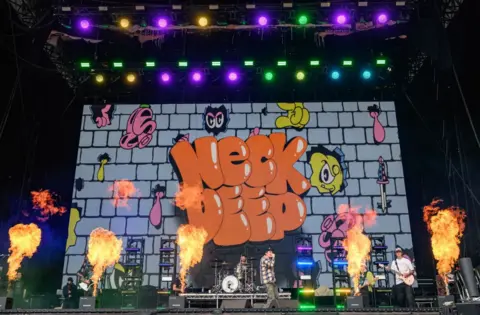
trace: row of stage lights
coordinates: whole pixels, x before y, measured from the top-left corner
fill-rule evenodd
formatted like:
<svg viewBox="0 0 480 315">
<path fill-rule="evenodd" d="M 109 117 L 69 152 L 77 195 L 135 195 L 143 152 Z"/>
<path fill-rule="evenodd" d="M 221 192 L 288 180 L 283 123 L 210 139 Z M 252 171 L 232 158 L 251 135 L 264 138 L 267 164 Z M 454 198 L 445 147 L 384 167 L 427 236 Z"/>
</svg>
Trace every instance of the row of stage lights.
<svg viewBox="0 0 480 315">
<path fill-rule="evenodd" d="M 166 17 L 156 17 L 153 26 L 162 29 L 167 29 L 171 26 L 174 26 L 171 20 Z M 334 24 L 340 25 L 346 25 L 351 22 L 348 14 L 342 13 L 338 13 L 333 18 Z M 386 24 L 389 20 L 387 13 L 383 11 L 379 11 L 375 16 L 375 22 L 379 25 Z M 256 24 L 260 27 L 266 27 L 272 24 L 270 19 L 266 15 L 261 15 L 256 20 Z M 201 28 L 210 26 L 211 24 L 208 16 L 199 16 L 196 20 L 196 25 Z M 92 21 L 87 18 L 80 18 L 78 23 L 81 29 L 85 31 L 89 30 L 93 25 Z M 296 23 L 300 26 L 305 26 L 314 22 L 310 20 L 307 15 L 299 15 L 296 19 Z M 132 24 L 130 18 L 123 17 L 118 20 L 118 26 L 127 30 Z M 147 26 L 147 23 L 143 22 L 143 26 Z M 280 25 L 277 20 L 277 23 L 273 25 Z"/>
</svg>

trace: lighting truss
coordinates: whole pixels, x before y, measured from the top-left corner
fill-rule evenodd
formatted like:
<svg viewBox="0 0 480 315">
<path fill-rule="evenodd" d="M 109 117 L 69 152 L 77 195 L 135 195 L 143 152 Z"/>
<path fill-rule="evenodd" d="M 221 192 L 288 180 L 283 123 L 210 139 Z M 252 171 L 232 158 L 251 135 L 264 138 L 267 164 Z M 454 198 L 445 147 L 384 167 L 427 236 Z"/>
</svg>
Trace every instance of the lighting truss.
<svg viewBox="0 0 480 315">
<path fill-rule="evenodd" d="M 78 85 L 84 82 L 90 78 L 90 76 L 86 74 L 79 74 L 78 72 L 74 72 L 71 68 L 67 67 L 58 48 L 52 45 L 47 42 L 42 49 L 48 54 L 49 58 L 58 71 L 67 82 L 70 88 L 75 89 L 79 86 Z"/>
<path fill-rule="evenodd" d="M 25 25 L 29 27 L 33 27 L 37 22 L 37 18 L 36 13 L 31 5 L 31 4 L 24 0 L 7 0 L 7 1 L 11 6 L 12 8 L 16 13 L 20 21 Z"/>
</svg>

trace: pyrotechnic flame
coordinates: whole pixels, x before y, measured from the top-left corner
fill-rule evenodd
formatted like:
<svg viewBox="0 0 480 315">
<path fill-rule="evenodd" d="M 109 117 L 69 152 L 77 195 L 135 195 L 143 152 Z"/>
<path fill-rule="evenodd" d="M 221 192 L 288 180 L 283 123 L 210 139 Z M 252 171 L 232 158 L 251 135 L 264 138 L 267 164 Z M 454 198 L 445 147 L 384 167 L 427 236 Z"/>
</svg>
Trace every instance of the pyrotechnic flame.
<svg viewBox="0 0 480 315">
<path fill-rule="evenodd" d="M 93 293 L 95 297 L 96 295 L 98 282 L 107 267 L 114 266 L 119 261 L 122 248 L 122 240 L 117 238 L 113 232 L 101 228 L 97 228 L 91 232 L 88 244 L 88 252 L 87 257 L 93 269 L 93 274 L 91 280 L 93 283 Z"/>
<path fill-rule="evenodd" d="M 20 267 L 22 262 L 25 257 L 31 258 L 37 250 L 41 240 L 41 230 L 34 223 L 28 225 L 18 224 L 9 229 L 10 247 L 9 249 L 10 255 L 8 259 L 8 264 L 9 268 L 7 274 L 9 282 L 17 279 L 17 272 Z"/>
<path fill-rule="evenodd" d="M 443 201 L 435 198 L 431 203 L 423 208 L 423 218 L 431 235 L 431 244 L 434 257 L 437 261 L 436 267 L 439 275 L 443 278 L 448 289 L 448 281 L 447 276 L 452 270 L 460 255 L 460 249 L 459 245 L 465 228 L 465 221 L 466 215 L 464 210 L 453 206 L 442 209 L 441 204 Z"/>
<path fill-rule="evenodd" d="M 33 191 L 31 192 L 33 207 L 41 210 L 40 214 L 44 217 L 53 216 L 51 215 L 59 214 L 61 215 L 67 212 L 65 207 L 57 207 L 55 204 L 56 200 L 49 190 L 41 190 L 39 191 Z"/>
<path fill-rule="evenodd" d="M 352 226 L 347 230 L 346 237 L 342 244 L 347 252 L 348 270 L 349 275 L 353 278 L 354 288 L 355 295 L 359 293 L 359 281 L 362 264 L 370 259 L 371 241 L 363 232 L 365 226 L 370 226 L 374 224 L 376 219 L 376 212 L 373 210 L 366 210 L 363 217 L 357 212 L 358 208 L 349 208 L 348 205 L 341 205 L 338 212 L 343 214 L 347 211 L 355 218 L 355 222 L 352 222 Z"/>
<path fill-rule="evenodd" d="M 138 191 L 132 182 L 128 180 L 119 180 L 109 187 L 109 191 L 113 191 L 113 197 L 112 204 L 117 207 L 124 207 L 129 208 L 128 202 L 130 198 L 137 196 L 138 198 Z"/>
<path fill-rule="evenodd" d="M 201 261 L 203 254 L 203 249 L 208 233 L 202 228 L 198 228 L 192 225 L 188 224 L 186 225 L 182 225 L 178 228 L 177 233 L 177 243 L 180 248 L 179 259 L 180 257 L 180 272 L 181 290 L 183 293 L 185 286 L 185 282 L 187 271 Z"/>
<path fill-rule="evenodd" d="M 176 206 L 183 210 L 187 209 L 197 211 L 201 211 L 202 207 L 203 197 L 203 189 L 199 186 L 196 185 L 192 186 L 180 184 L 178 190 L 175 194 L 175 202 Z"/>
</svg>

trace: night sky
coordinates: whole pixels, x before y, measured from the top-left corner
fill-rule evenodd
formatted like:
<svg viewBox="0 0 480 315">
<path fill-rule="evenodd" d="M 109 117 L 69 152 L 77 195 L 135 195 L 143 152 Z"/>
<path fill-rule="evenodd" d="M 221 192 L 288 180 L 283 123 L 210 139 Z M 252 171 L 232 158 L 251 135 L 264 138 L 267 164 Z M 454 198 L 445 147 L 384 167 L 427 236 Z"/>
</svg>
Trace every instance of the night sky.
<svg viewBox="0 0 480 315">
<path fill-rule="evenodd" d="M 0 219 L 1 255 L 8 250 L 8 227 L 20 222 L 28 222 L 29 218 L 22 217 L 18 212 L 28 207 L 29 191 L 41 189 L 50 189 L 60 195 L 62 204 L 69 207 L 73 188 L 75 164 L 84 96 L 88 96 L 88 90 L 74 92 L 67 85 L 41 49 L 51 26 L 47 25 L 31 30 L 21 27 L 14 17 L 13 34 L 7 4 L 2 0 L 0 7 L 3 16 L 0 34 L 0 58 L 4 78 L 0 90 L 1 117 L 0 144 L 2 159 L 0 174 Z M 419 273 L 430 277 L 433 273 L 433 264 L 425 227 L 421 219 L 421 207 L 430 202 L 433 197 L 444 198 L 447 204 L 456 204 L 467 209 L 468 220 L 466 238 L 462 247 L 463 253 L 472 257 L 476 265 L 480 264 L 479 232 L 480 220 L 480 206 L 471 195 L 480 196 L 480 148 L 475 140 L 456 81 L 450 69 L 439 69 L 440 62 L 435 62 L 433 67 L 428 62 L 410 87 L 399 83 L 395 97 L 404 167 L 417 266 Z M 475 128 L 480 128 L 480 112 L 477 95 L 479 87 L 478 36 L 478 21 L 480 9 L 478 2 L 465 0 L 463 9 L 448 30 L 448 41 L 435 40 L 425 41 L 431 50 L 435 52 L 450 46 L 454 63 Z M 46 284 L 31 290 L 55 290 L 60 286 L 68 219 L 68 215 L 51 219 L 41 226 L 45 235 L 39 253 L 28 265 L 29 271 L 24 272 L 32 280 Z M 448 54 L 434 54 L 443 61 Z M 454 168 L 446 161 L 445 155 L 452 161 Z M 15 83 L 20 73 L 20 85 Z M 409 96 L 414 106 L 407 100 L 405 95 Z M 8 104 L 13 94 L 10 111 Z M 462 183 L 467 182 L 471 192 Z M 455 174 L 454 167 L 461 176 Z M 17 90 L 12 94 L 14 85 Z"/>
</svg>

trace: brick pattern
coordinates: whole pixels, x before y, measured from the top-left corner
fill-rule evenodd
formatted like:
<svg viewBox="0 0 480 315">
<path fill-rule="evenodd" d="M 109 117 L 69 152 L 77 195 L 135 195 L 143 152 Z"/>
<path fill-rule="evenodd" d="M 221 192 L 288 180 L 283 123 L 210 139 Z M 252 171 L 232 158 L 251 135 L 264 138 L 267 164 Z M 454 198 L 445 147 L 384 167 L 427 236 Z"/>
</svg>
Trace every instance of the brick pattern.
<svg viewBox="0 0 480 315">
<path fill-rule="evenodd" d="M 276 129 L 275 120 L 283 111 L 274 103 L 194 104 L 173 104 L 151 105 L 157 128 L 149 145 L 142 149 L 125 150 L 118 145 L 130 113 L 140 106 L 136 104 L 117 105 L 111 125 L 99 129 L 93 121 L 89 104 L 84 107 L 75 179 L 80 177 L 85 180 L 84 189 L 73 192 L 73 201 L 82 209 L 81 218 L 76 227 L 77 241 L 75 246 L 69 248 L 66 254 L 64 266 L 64 279 L 76 273 L 82 262 L 89 233 L 96 227 L 103 227 L 111 230 L 121 237 L 142 236 L 146 239 L 146 259 L 144 284 L 158 285 L 159 246 L 162 235 L 174 235 L 178 226 L 184 222 L 184 214 L 174 208 L 172 201 L 178 182 L 168 158 L 173 139 L 180 133 L 190 133 L 190 141 L 209 135 L 203 128 L 202 117 L 205 107 L 225 105 L 231 114 L 227 131 L 216 138 L 235 136 L 246 139 L 252 128 L 259 127 L 261 135 L 275 132 L 286 132 L 288 139 L 297 136 L 305 137 L 310 147 L 321 144 L 332 150 L 339 146 L 344 153 L 348 168 L 348 185 L 344 191 L 332 196 L 320 194 L 313 186 L 304 198 L 308 214 L 300 232 L 312 234 L 314 241 L 314 257 L 319 267 L 318 285 L 332 286 L 332 277 L 324 254 L 325 249 L 321 247 L 318 240 L 323 220 L 326 216 L 333 214 L 339 205 L 347 203 L 357 206 L 375 208 L 380 200 L 380 189 L 376 181 L 378 174 L 378 159 L 381 155 L 387 164 L 390 182 L 387 186 L 388 197 L 392 205 L 387 214 L 379 214 L 377 224 L 366 231 L 378 235 L 384 235 L 390 250 L 396 245 L 411 249 L 412 243 L 394 102 L 380 102 L 381 113 L 379 119 L 385 128 L 386 136 L 382 144 L 374 144 L 372 127 L 373 121 L 367 109 L 373 102 L 304 103 L 310 114 L 310 120 L 306 127 L 299 131 L 292 129 Z M 111 203 L 112 193 L 108 188 L 117 179 L 127 179 L 133 181 L 140 197 L 129 199 L 129 208 L 115 208 Z M 280 255 L 290 256 L 286 264 L 278 267 L 280 285 L 292 286 L 293 242 L 291 235 L 276 246 Z M 148 217 L 154 199 L 151 190 L 158 184 L 166 188 L 166 197 L 161 200 L 163 211 L 163 222 L 159 230 L 149 224 Z M 100 166 L 97 157 L 106 152 L 112 160 L 105 166 L 105 182 L 97 182 L 96 175 Z M 308 178 L 312 173 L 305 153 L 295 167 Z M 234 249 L 231 260 L 235 262 L 242 249 Z M 208 266 L 200 266 L 200 273 L 209 274 Z M 229 255 L 218 248 L 218 252 L 229 260 Z M 261 113 L 266 106 L 267 114 Z M 209 283 L 208 279 L 200 282 Z M 260 255 L 258 248 L 255 254 Z"/>
</svg>

